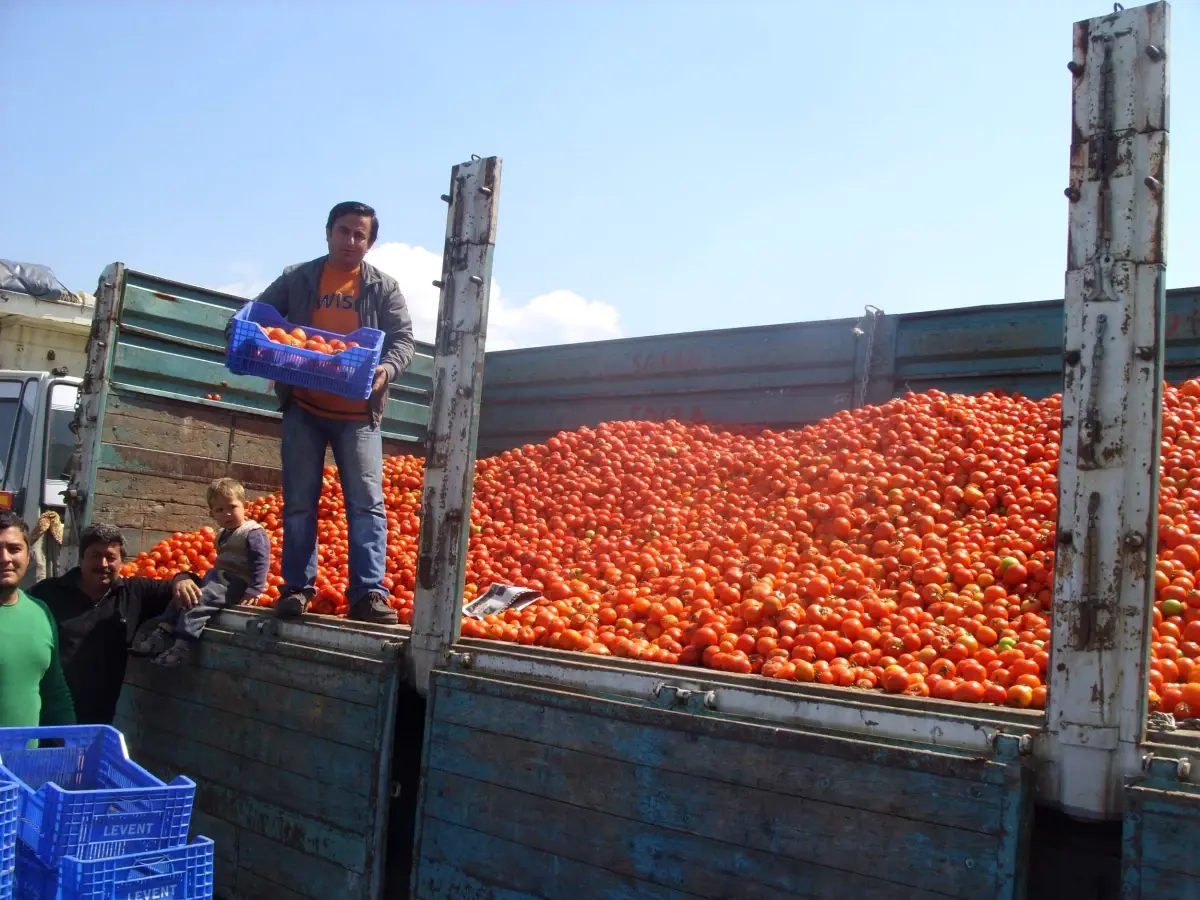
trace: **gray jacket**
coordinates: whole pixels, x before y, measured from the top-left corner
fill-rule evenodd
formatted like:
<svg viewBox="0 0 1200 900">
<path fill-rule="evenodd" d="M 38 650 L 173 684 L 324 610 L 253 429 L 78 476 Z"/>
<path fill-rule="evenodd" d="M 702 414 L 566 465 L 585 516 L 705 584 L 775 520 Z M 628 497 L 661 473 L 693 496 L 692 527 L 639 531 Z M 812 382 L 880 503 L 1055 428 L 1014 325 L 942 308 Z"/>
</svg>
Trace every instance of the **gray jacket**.
<svg viewBox="0 0 1200 900">
<path fill-rule="evenodd" d="M 384 333 L 380 364 L 389 370 L 389 383 L 394 382 L 411 364 L 415 349 L 411 317 L 397 281 L 365 262 L 361 266 L 361 293 L 359 308 L 362 326 L 378 329 Z M 268 304 L 278 310 L 288 322 L 300 327 L 310 326 L 326 256 L 290 266 L 256 298 L 255 302 Z M 386 390 L 380 397 L 371 399 L 372 426 L 379 428 L 388 396 Z M 291 386 L 275 382 L 275 390 L 282 408 L 287 405 L 292 393 Z M 232 327 L 232 320 L 225 331 L 227 340 Z"/>
</svg>

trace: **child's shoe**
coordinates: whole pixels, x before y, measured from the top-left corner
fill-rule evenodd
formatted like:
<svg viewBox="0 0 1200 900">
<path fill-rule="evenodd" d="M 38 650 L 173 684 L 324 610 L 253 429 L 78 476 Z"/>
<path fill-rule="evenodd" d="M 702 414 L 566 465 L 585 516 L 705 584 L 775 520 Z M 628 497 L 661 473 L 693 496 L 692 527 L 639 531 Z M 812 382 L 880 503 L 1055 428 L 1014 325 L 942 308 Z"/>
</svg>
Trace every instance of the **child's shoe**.
<svg viewBox="0 0 1200 900">
<path fill-rule="evenodd" d="M 165 668 L 176 668 L 188 661 L 192 655 L 193 646 L 190 642 L 180 639 L 153 660 L 155 664 Z"/>
<path fill-rule="evenodd" d="M 174 639 L 170 627 L 163 623 L 146 623 L 138 632 L 130 649 L 133 655 L 141 657 L 157 657 L 166 652 Z"/>
</svg>

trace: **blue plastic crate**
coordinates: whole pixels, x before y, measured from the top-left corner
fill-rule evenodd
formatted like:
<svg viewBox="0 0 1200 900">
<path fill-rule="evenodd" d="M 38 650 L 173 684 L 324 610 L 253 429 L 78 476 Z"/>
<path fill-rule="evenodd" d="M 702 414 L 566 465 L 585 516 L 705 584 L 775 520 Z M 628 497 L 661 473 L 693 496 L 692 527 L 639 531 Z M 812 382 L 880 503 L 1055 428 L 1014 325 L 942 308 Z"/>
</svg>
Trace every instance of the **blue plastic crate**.
<svg viewBox="0 0 1200 900">
<path fill-rule="evenodd" d="M 345 336 L 304 326 L 305 333 L 359 344 L 332 356 L 305 349 L 288 347 L 271 341 L 264 332 L 266 328 L 279 327 L 289 331 L 298 326 L 285 321 L 275 307 L 251 301 L 235 314 L 227 352 L 226 366 L 233 374 L 257 376 L 294 386 L 328 392 L 348 399 L 365 400 L 370 396 L 375 370 L 379 363 L 383 341 L 383 331 L 363 327 Z"/>
<path fill-rule="evenodd" d="M 21 843 L 17 849 L 16 859 L 14 896 L 15 900 L 58 900 L 58 872 L 57 867 L 46 866 L 35 857 L 30 849 Z"/>
<path fill-rule="evenodd" d="M 17 829 L 19 801 L 19 788 L 15 781 L 0 780 L 0 900 L 10 900 L 13 896 L 14 875 L 16 863 Z"/>
<path fill-rule="evenodd" d="M 17 829 L 18 837 L 44 864 L 54 866 L 60 858 L 70 855 L 86 859 L 98 859 L 180 845 L 186 842 L 195 793 L 195 782 L 181 775 L 168 785 L 129 759 L 123 735 L 110 726 L 67 726 L 61 727 L 0 729 L 0 777 L 16 780 L 20 794 Z M 38 739 L 62 739 L 63 747 L 36 747 Z"/>
<path fill-rule="evenodd" d="M 22 846 L 17 859 L 15 898 L 19 900 L 140 900 L 147 897 L 156 900 L 211 900 L 214 892 L 214 844 L 210 839 L 198 836 L 192 844 L 165 849 L 98 860 L 82 860 L 75 857 L 63 857 L 57 868 L 44 865 Z"/>
</svg>

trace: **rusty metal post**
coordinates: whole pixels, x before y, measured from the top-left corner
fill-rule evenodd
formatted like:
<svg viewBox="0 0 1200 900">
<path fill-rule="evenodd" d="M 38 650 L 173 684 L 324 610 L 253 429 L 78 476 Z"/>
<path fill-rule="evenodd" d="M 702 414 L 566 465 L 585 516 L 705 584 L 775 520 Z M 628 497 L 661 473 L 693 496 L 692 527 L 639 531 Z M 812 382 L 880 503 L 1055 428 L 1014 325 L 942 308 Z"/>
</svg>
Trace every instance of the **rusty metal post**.
<svg viewBox="0 0 1200 900">
<path fill-rule="evenodd" d="M 1050 763 L 1047 786 L 1067 813 L 1083 818 L 1110 819 L 1120 816 L 1122 778 L 1140 771 L 1140 746 L 1145 734 L 1148 652 L 1155 555 L 1162 403 L 1165 224 L 1169 113 L 1169 5 L 1156 3 L 1076 23 L 1070 72 L 1074 82 L 1069 201 L 1069 236 L 1064 309 L 1064 376 L 1057 549 L 1047 719 Z"/>
<path fill-rule="evenodd" d="M 442 198 L 449 203 L 442 277 L 435 285 L 441 288 L 433 377 L 433 391 L 428 429 L 410 656 L 413 685 L 423 695 L 428 689 L 430 671 L 446 662 L 449 649 L 459 638 L 472 499 L 479 411 L 501 168 L 500 158 L 474 158 L 453 168 L 450 192 Z"/>
<path fill-rule="evenodd" d="M 115 349 L 126 268 L 123 263 L 114 263 L 105 268 L 98 282 L 93 320 L 87 343 L 87 360 L 76 411 L 71 427 L 76 437 L 76 445 L 71 458 L 68 487 L 65 493 L 66 517 L 61 564 L 68 568 L 77 564 L 79 536 L 83 528 L 90 524 L 94 498 L 93 483 L 98 466 L 102 439 L 97 426 L 108 400 L 112 359 Z"/>
</svg>

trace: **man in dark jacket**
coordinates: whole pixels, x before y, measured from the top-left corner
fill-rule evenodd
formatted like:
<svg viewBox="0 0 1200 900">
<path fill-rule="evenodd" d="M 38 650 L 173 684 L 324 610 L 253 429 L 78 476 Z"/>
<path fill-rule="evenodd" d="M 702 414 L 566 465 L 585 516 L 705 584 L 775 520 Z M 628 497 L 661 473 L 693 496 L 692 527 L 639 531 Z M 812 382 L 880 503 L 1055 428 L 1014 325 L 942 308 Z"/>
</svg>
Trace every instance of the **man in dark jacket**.
<svg viewBox="0 0 1200 900">
<path fill-rule="evenodd" d="M 349 535 L 349 617 L 385 625 L 398 622 L 386 589 L 387 523 L 382 484 L 382 441 L 380 429 L 390 385 L 410 366 L 414 352 L 412 321 L 398 283 L 363 260 L 378 237 L 379 222 L 374 210 L 362 203 L 347 202 L 333 206 L 326 223 L 328 255 L 286 269 L 256 300 L 276 308 L 290 324 L 343 334 L 365 326 L 384 332 L 381 356 L 368 401 L 352 401 L 327 393 L 275 383 L 284 418 L 281 457 L 284 504 L 284 529 L 281 570 L 284 585 L 275 609 L 280 616 L 301 616 L 313 598 L 317 567 L 317 518 L 326 448 L 331 446 L 344 493 Z"/>
<path fill-rule="evenodd" d="M 123 579 L 118 574 L 125 555 L 124 539 L 119 529 L 106 525 L 92 525 L 80 535 L 80 565 L 62 576 L 41 581 L 28 592 L 47 606 L 57 622 L 61 661 L 73 699 L 77 721 L 81 724 L 112 724 L 125 674 L 128 650 L 137 629 L 148 620 L 162 614 L 170 602 L 186 603 L 176 588 L 182 579 L 167 581 L 139 577 Z"/>
</svg>

